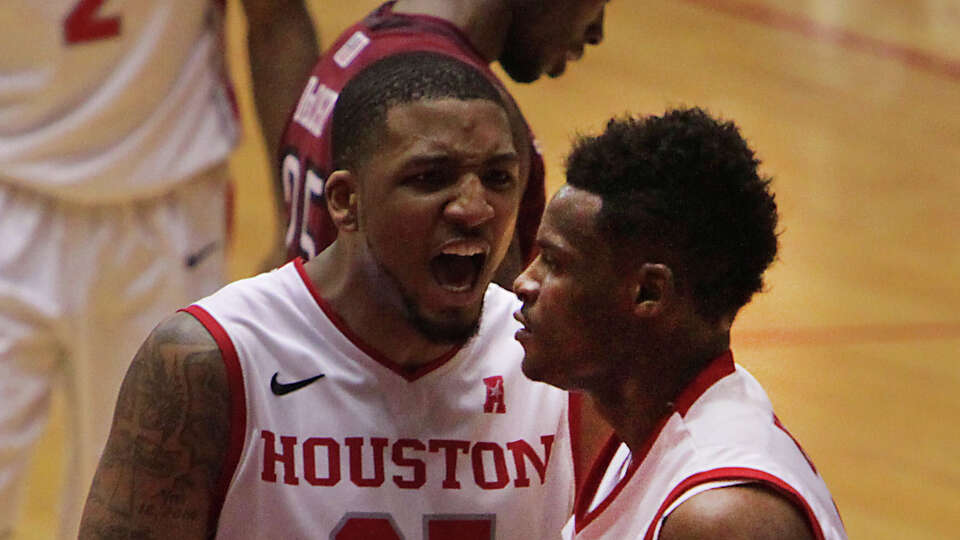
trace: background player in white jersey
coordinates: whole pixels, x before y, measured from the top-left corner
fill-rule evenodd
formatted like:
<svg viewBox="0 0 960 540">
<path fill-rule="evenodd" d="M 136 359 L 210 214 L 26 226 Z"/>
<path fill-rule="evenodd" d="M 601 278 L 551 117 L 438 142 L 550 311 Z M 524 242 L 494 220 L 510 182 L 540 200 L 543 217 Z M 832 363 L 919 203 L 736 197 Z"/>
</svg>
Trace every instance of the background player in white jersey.
<svg viewBox="0 0 960 540">
<path fill-rule="evenodd" d="M 519 147 L 527 141 L 523 124 L 511 122 L 499 90 L 478 70 L 446 55 L 420 52 L 389 56 L 362 71 L 343 89 L 333 114 L 334 171 L 326 180 L 323 193 L 339 235 L 331 246 L 305 264 L 299 259 L 277 270 L 230 285 L 162 323 L 145 342 L 124 380 L 111 433 L 85 508 L 81 538 L 111 535 L 243 538 L 534 538 L 556 536 L 572 509 L 574 477 L 568 393 L 524 377 L 519 366 L 523 351 L 512 337 L 519 326 L 510 316 L 520 302 L 490 281 L 510 244 L 524 187 Z"/>
<path fill-rule="evenodd" d="M 66 390 L 68 440 L 62 535 L 75 538 L 82 501 L 108 431 L 111 408 L 130 357 L 156 320 L 192 298 L 215 290 L 223 281 L 226 222 L 227 158 L 238 137 L 232 93 L 226 77 L 222 24 L 224 0 L 9 0 L 0 10 L 0 213 L 0 415 L 0 538 L 13 529 L 29 455 L 46 422 L 53 383 L 59 378 Z M 268 146 L 275 149 L 286 114 L 317 54 L 317 39 L 302 0 L 244 0 L 255 95 Z"/>
<path fill-rule="evenodd" d="M 680 109 L 658 116 L 612 120 L 602 135 L 580 139 L 567 161 L 567 182 L 548 205 L 537 239 L 541 254 L 514 283 L 523 304 L 516 316 L 525 326 L 516 336 L 526 351 L 522 370 L 533 379 L 588 392 L 615 432 L 579 495 L 575 517 L 565 529 L 566 537 L 617 539 L 767 538 L 772 539 L 845 538 L 844 528 L 826 486 L 795 441 L 780 424 L 762 387 L 731 357 L 730 329 L 736 314 L 762 286 L 762 275 L 777 253 L 777 208 L 767 180 L 757 174 L 758 161 L 732 122 L 718 122 L 699 109 Z"/>
</svg>

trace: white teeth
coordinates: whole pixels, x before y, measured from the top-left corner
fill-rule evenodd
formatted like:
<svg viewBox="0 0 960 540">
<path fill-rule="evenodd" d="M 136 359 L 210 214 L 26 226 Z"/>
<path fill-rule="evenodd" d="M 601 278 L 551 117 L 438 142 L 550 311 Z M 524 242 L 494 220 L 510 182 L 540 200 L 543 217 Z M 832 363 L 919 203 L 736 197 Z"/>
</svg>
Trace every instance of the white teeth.
<svg viewBox="0 0 960 540">
<path fill-rule="evenodd" d="M 469 256 L 483 254 L 484 250 L 480 246 L 462 245 L 455 245 L 447 247 L 442 250 L 442 253 L 446 255 Z"/>
<path fill-rule="evenodd" d="M 465 284 L 460 286 L 448 285 L 442 285 L 443 288 L 451 292 L 459 293 L 468 291 L 472 288 L 470 284 Z"/>
</svg>

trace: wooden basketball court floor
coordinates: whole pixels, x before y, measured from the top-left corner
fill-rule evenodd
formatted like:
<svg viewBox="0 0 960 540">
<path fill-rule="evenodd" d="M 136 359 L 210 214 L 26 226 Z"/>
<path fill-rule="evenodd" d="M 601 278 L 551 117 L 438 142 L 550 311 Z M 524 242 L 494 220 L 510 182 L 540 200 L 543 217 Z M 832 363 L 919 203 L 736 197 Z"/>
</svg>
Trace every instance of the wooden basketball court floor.
<svg viewBox="0 0 960 540">
<path fill-rule="evenodd" d="M 527 86 L 511 85 L 546 150 L 550 192 L 562 182 L 562 160 L 574 131 L 595 132 L 612 114 L 661 112 L 670 105 L 699 105 L 739 123 L 772 176 L 782 214 L 781 255 L 767 276 L 768 289 L 742 312 L 734 327 L 734 355 L 764 383 L 784 423 L 803 444 L 831 488 L 852 539 L 957 539 L 960 528 L 960 149 L 960 1 L 951 0 L 614 0 L 608 7 L 606 42 L 570 68 L 564 77 Z M 230 50 L 248 134 L 233 163 L 238 191 L 236 233 L 231 262 L 233 278 L 254 273 L 274 228 L 260 136 L 253 124 L 238 9 L 231 1 Z M 19 540 L 52 538 L 63 422 L 59 414 L 52 421 L 31 475 L 30 498 Z M 343 28 L 375 6 L 378 0 L 312 1 L 325 45 Z"/>
</svg>

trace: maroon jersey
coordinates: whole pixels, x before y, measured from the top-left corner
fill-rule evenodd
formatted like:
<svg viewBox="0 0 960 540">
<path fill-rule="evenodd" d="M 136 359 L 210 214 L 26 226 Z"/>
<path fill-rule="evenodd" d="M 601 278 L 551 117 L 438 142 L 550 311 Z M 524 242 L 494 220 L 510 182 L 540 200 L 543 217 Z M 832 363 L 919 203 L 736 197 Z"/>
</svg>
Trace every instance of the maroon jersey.
<svg viewBox="0 0 960 540">
<path fill-rule="evenodd" d="M 512 106 L 516 106 L 503 84 L 489 68 L 488 64 L 458 28 L 445 20 L 427 16 L 399 14 L 392 11 L 393 2 L 388 2 L 340 35 L 315 66 L 298 103 L 289 120 L 282 140 L 280 161 L 284 191 L 289 213 L 286 241 L 289 257 L 311 258 L 332 243 L 338 233 L 328 214 L 323 194 L 323 183 L 332 170 L 331 133 L 330 124 L 335 103 L 340 92 L 353 77 L 369 65 L 390 55 L 407 52 L 424 51 L 446 54 L 475 67 L 500 89 L 504 97 Z M 526 263 L 533 259 L 534 241 L 545 203 L 544 164 L 531 132 L 530 171 L 527 187 L 522 200 L 517 225 L 520 247 Z"/>
</svg>

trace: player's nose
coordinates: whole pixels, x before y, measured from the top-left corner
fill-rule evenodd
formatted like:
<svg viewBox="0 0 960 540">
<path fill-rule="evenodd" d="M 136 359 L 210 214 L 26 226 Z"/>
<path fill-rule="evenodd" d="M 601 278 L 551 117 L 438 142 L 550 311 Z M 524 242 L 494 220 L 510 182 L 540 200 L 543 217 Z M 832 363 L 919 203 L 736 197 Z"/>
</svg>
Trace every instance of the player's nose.
<svg viewBox="0 0 960 540">
<path fill-rule="evenodd" d="M 489 203 L 485 186 L 479 176 L 469 172 L 457 185 L 453 200 L 448 203 L 445 209 L 445 216 L 449 219 L 467 227 L 476 227 L 493 218 L 495 213 L 493 206 Z"/>
<path fill-rule="evenodd" d="M 524 271 L 520 273 L 514 281 L 512 289 L 520 300 L 526 304 L 535 301 L 539 290 L 539 283 L 536 278 L 536 267 L 539 261 L 539 256 L 535 261 L 528 266 Z"/>
</svg>

